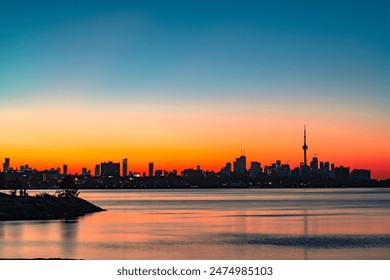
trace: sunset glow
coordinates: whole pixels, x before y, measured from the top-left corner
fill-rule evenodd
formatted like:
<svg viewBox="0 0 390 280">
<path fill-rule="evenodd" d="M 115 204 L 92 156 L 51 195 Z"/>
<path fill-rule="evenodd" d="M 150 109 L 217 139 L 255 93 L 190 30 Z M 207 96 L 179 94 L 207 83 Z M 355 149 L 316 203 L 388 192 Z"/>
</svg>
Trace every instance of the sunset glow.
<svg viewBox="0 0 390 280">
<path fill-rule="evenodd" d="M 82 4 L 76 9 L 60 4 L 49 4 L 44 12 L 26 2 L 23 7 L 10 5 L 0 8 L 1 40 L 0 51 L 0 119 L 1 123 L 0 160 L 10 158 L 13 169 L 26 164 L 38 170 L 61 167 L 66 163 L 71 173 L 80 173 L 83 166 L 93 171 L 95 164 L 110 160 L 116 162 L 128 157 L 130 171 L 147 172 L 148 162 L 154 162 L 156 168 L 169 170 L 201 167 L 205 170 L 217 171 L 244 151 L 249 161 L 259 161 L 264 166 L 280 160 L 294 168 L 302 162 L 303 125 L 308 128 L 308 159 L 317 156 L 320 160 L 355 168 L 370 169 L 373 179 L 390 178 L 390 146 L 389 51 L 388 30 L 383 27 L 388 18 L 375 8 L 375 17 L 369 16 L 371 7 L 358 7 L 346 21 L 343 7 L 333 7 L 332 12 L 322 11 L 320 23 L 315 14 L 321 7 L 301 7 L 271 5 L 266 11 L 261 5 L 211 5 L 205 10 L 195 3 L 179 5 L 177 10 L 134 3 L 117 10 L 114 5 L 100 3 L 93 7 Z M 22 10 L 30 11 L 24 21 L 20 21 Z M 291 15 L 280 21 L 279 13 Z M 353 27 L 355 21 L 366 28 Z"/>
</svg>

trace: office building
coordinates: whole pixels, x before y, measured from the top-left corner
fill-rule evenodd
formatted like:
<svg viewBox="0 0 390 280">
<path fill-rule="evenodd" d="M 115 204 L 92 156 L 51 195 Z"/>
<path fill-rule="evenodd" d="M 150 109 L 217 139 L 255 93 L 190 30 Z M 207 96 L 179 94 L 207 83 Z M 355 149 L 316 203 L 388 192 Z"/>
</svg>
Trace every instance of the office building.
<svg viewBox="0 0 390 280">
<path fill-rule="evenodd" d="M 262 173 L 261 164 L 258 162 L 256 162 L 252 161 L 251 164 L 249 171 L 249 177 L 254 178 L 258 178 L 261 174 Z"/>
<path fill-rule="evenodd" d="M 10 158 L 5 158 L 5 160 L 3 164 L 3 171 L 5 172 L 10 170 Z"/>
<path fill-rule="evenodd" d="M 122 176 L 127 176 L 128 174 L 128 162 L 127 158 L 126 158 L 122 160 Z"/>
<path fill-rule="evenodd" d="M 235 160 L 233 164 L 234 173 L 237 175 L 243 175 L 247 172 L 246 165 L 246 156 L 243 155 L 238 158 L 236 158 L 236 162 Z"/>
<path fill-rule="evenodd" d="M 90 172 L 86 169 L 88 168 L 83 167 L 85 168 L 82 168 L 81 176 L 82 174 L 82 176 L 86 176 L 90 175 Z"/>
<path fill-rule="evenodd" d="M 120 176 L 120 163 L 114 163 L 111 161 L 107 162 L 101 163 L 101 176 L 106 177 L 116 177 Z"/>
<path fill-rule="evenodd" d="M 356 181 L 367 181 L 371 179 L 371 171 L 369 170 L 359 169 L 355 169 L 351 172 L 350 176 L 351 180 Z"/>
<path fill-rule="evenodd" d="M 310 162 L 310 166 L 312 174 L 318 174 L 318 170 L 319 168 L 318 163 L 318 159 L 317 157 L 313 157 L 312 161 Z"/>
<path fill-rule="evenodd" d="M 232 171 L 232 165 L 229 161 L 228 163 L 226 163 L 225 167 L 222 168 L 220 172 L 222 176 L 223 175 L 226 176 L 230 176 Z"/>
<path fill-rule="evenodd" d="M 149 177 L 153 177 L 154 175 L 154 164 L 153 162 L 149 162 L 149 164 L 148 168 L 149 166 L 148 171 L 149 171 L 148 175 Z"/>
<path fill-rule="evenodd" d="M 101 175 L 100 166 L 101 165 L 97 164 L 95 166 L 95 175 L 96 177 Z"/>
</svg>

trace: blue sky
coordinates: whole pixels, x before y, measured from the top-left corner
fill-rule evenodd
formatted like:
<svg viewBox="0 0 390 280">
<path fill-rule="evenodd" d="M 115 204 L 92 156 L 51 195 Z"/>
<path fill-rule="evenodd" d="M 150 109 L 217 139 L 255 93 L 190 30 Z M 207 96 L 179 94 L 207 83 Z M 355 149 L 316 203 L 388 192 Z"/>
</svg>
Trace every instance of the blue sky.
<svg viewBox="0 0 390 280">
<path fill-rule="evenodd" d="M 157 157 L 163 165 L 175 167 L 203 160 L 202 165 L 216 170 L 239 153 L 244 147 L 252 159 L 268 164 L 278 158 L 297 166 L 301 160 L 302 128 L 305 123 L 310 131 L 309 155 L 357 168 L 372 168 L 374 177 L 387 178 L 390 173 L 390 78 L 390 4 L 386 1 L 76 1 L 0 1 L 0 123 L 4 137 L 0 137 L 0 157 L 11 157 L 16 164 L 28 163 L 47 168 L 67 162 L 76 171 L 88 157 L 92 157 L 90 164 L 106 160 L 107 155 L 112 155 L 114 160 L 138 155 L 131 164 L 139 164 L 140 170 Z"/>
<path fill-rule="evenodd" d="M 199 97 L 222 98 L 266 98 L 276 92 L 281 99 L 299 94 L 303 99 L 306 95 L 331 96 L 374 100 L 380 104 L 384 101 L 388 102 L 390 63 L 390 21 L 388 15 L 390 6 L 384 1 L 226 1 L 121 1 L 84 1 L 0 1 L 0 81 L 2 85 L 0 96 L 4 99 L 43 98 L 49 94 L 55 95 L 55 88 L 81 89 L 92 98 L 106 95 L 122 97 L 137 98 L 144 94 L 161 99 L 172 97 L 195 99 Z"/>
</svg>

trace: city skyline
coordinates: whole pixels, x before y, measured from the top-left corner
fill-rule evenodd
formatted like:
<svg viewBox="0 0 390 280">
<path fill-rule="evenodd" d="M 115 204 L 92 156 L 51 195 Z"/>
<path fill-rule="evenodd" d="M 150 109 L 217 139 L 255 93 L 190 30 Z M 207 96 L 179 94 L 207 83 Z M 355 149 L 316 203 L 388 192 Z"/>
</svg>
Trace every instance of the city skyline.
<svg viewBox="0 0 390 280">
<path fill-rule="evenodd" d="M 118 162 L 128 157 L 128 169 L 147 173 L 150 161 L 169 170 L 200 166 L 205 169 L 218 171 L 225 162 L 232 161 L 240 150 L 245 149 L 252 159 L 266 164 L 279 159 L 295 167 L 302 163 L 302 123 L 310 128 L 307 154 L 308 162 L 313 157 L 354 168 L 371 169 L 373 178 L 384 179 L 390 177 L 390 87 L 389 80 L 390 72 L 388 3 L 372 1 L 331 1 L 311 3 L 280 1 L 193 1 L 161 3 L 150 1 L 95 1 L 93 5 L 83 1 L 16 1 L 0 3 L 0 85 L 0 158 L 8 157 L 15 166 L 29 164 L 40 170 L 67 164 L 70 173 L 80 173 L 83 166 L 94 171 L 96 163 L 110 160 Z"/>
<path fill-rule="evenodd" d="M 212 172 L 220 174 L 224 176 L 230 176 L 231 173 L 241 176 L 245 175 L 256 179 L 261 174 L 271 175 L 277 168 L 281 172 L 278 176 L 293 176 L 304 177 L 310 174 L 315 175 L 319 172 L 324 177 L 329 177 L 335 168 L 348 169 L 347 173 L 350 174 L 361 171 L 371 179 L 371 170 L 360 167 L 356 168 L 351 168 L 342 164 L 338 166 L 332 161 L 321 161 L 314 155 L 309 164 L 307 160 L 307 151 L 308 149 L 306 131 L 306 124 L 303 131 L 303 159 L 298 166 L 290 166 L 289 162 L 284 162 L 279 159 L 275 160 L 270 164 L 265 164 L 255 160 L 250 161 L 250 167 L 248 168 L 247 158 L 244 150 L 241 150 L 240 157 L 234 159 L 218 170 L 208 169 L 202 170 L 199 164 L 195 166 L 197 172 Z M 68 165 L 63 163 L 63 169 L 56 167 L 47 168 L 44 170 L 37 170 L 28 164 L 20 165 L 20 169 L 17 167 L 12 167 L 10 163 L 10 158 L 5 158 L 3 165 L 3 172 L 12 171 L 27 171 L 31 170 L 44 171 L 56 171 L 58 175 L 65 176 L 69 174 L 87 176 L 108 176 L 107 173 L 111 176 L 137 176 L 148 177 L 172 174 L 176 176 L 181 172 L 182 176 L 187 170 L 191 174 L 194 169 L 192 166 L 179 169 L 175 168 L 170 170 L 162 166 L 158 169 L 154 169 L 154 162 L 148 162 L 147 170 L 143 169 L 139 170 L 128 170 L 128 158 L 121 159 L 122 163 L 109 160 L 94 165 L 94 173 L 88 168 L 83 165 L 80 172 L 68 172 Z M 390 177 L 385 178 L 372 178 L 375 179 L 390 179 Z"/>
</svg>

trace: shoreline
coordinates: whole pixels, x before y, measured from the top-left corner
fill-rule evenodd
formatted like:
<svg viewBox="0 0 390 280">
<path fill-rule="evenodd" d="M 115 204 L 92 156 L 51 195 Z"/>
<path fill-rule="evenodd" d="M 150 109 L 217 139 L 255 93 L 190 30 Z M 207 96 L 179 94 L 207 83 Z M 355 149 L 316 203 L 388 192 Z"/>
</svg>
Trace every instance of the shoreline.
<svg viewBox="0 0 390 280">
<path fill-rule="evenodd" d="M 83 199 L 76 197 L 72 198 L 54 197 L 27 197 L 13 196 L 0 192 L 0 221 L 32 220 L 46 220 L 70 218 L 76 218 L 91 213 L 101 212 L 105 210 Z"/>
</svg>

